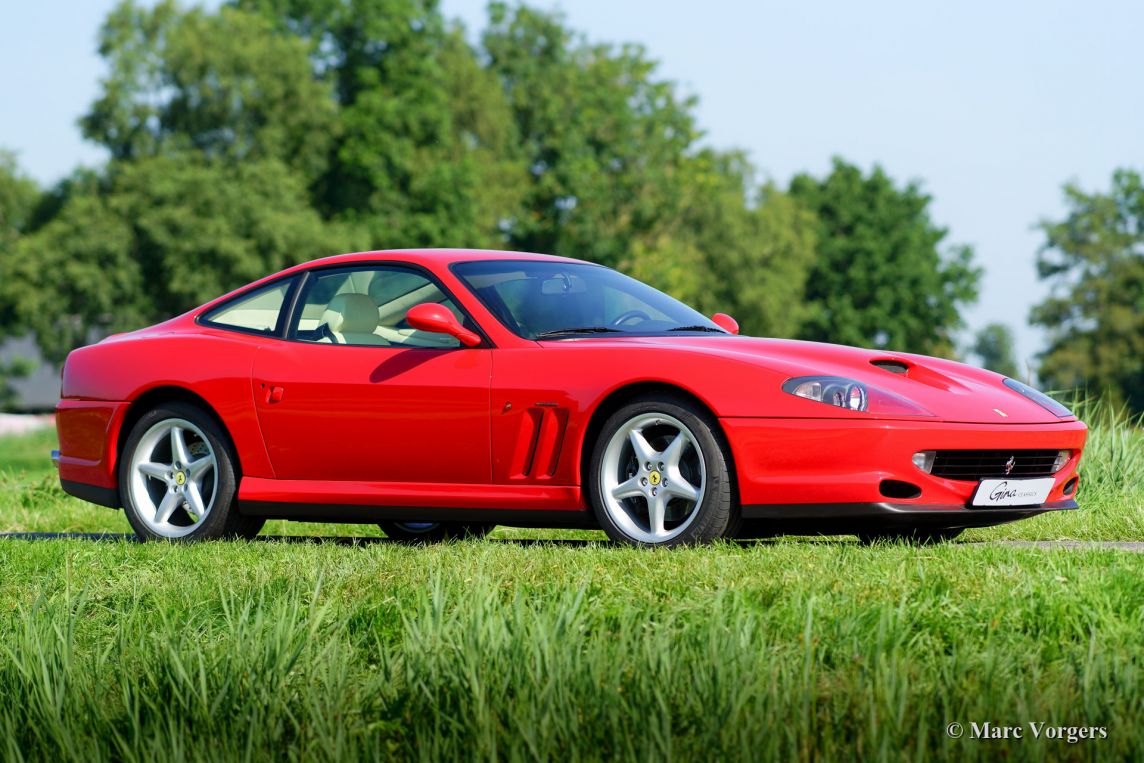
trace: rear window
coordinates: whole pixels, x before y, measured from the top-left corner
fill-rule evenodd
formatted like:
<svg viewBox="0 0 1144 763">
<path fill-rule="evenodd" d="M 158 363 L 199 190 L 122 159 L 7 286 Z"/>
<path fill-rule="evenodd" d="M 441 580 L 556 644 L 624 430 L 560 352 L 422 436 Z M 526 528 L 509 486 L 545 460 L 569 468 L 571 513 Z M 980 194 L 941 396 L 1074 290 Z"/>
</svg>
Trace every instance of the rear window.
<svg viewBox="0 0 1144 763">
<path fill-rule="evenodd" d="M 216 327 L 269 336 L 274 335 L 278 332 L 283 307 L 293 279 L 289 279 L 260 288 L 235 298 L 202 315 L 201 322 Z"/>
</svg>

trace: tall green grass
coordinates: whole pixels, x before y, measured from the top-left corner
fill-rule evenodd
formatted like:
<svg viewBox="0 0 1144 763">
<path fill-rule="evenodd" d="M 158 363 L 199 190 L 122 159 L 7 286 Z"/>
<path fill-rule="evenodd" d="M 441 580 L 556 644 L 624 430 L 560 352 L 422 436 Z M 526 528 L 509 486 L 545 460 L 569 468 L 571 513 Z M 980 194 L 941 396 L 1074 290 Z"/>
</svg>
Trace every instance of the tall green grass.
<svg viewBox="0 0 1144 763">
<path fill-rule="evenodd" d="M 0 759 L 21 761 L 462 759 L 1037 760 L 1144 759 L 1144 555 L 1105 550 L 1034 549 L 964 542 L 922 549 L 894 543 L 867 548 L 851 540 L 795 539 L 658 552 L 611 547 L 596 532 L 499 530 L 488 540 L 411 549 L 391 544 L 232 542 L 179 546 L 122 542 L 0 540 Z M 1140 421 L 1098 404 L 1078 410 L 1092 428 L 1082 471 L 1081 509 L 963 535 L 966 540 L 1062 538 L 1144 540 Z M 77 502 L 60 491 L 45 455 L 51 433 L 0 441 L 0 531 L 129 531 L 121 512 Z M 947 723 L 1105 726 L 1109 738 L 1073 744 L 1052 740 L 988 741 L 948 738 Z M 373 527 L 272 523 L 266 534 L 377 535 Z M 559 536 L 590 541 L 562 545 Z"/>
<path fill-rule="evenodd" d="M 526 547 L 470 541 L 424 551 L 384 545 L 370 548 L 236 544 L 177 547 L 102 545 L 95 549 L 74 542 L 37 546 L 22 557 L 33 568 L 55 559 L 62 568 L 45 574 L 38 594 L 6 583 L 0 596 L 11 607 L 0 620 L 0 749 L 11 760 L 615 759 L 978 760 L 1140 759 L 1144 754 L 1144 654 L 1138 646 L 1144 627 L 1144 559 L 1137 555 L 985 548 L 778 544 L 651 553 L 626 549 Z M 1104 726 L 1109 739 L 1073 745 L 1059 741 L 990 742 L 949 739 L 947 724 L 988 721 L 1009 726 L 1035 720 L 1063 726 Z M 33 571 L 20 564 L 17 573 L 28 584 Z M 21 554 L 0 546 L 6 563 Z"/>
<path fill-rule="evenodd" d="M 1089 431 L 1082 465 L 1083 489 L 1089 493 L 1122 493 L 1138 490 L 1144 487 L 1144 416 L 1132 414 L 1127 407 L 1113 405 L 1099 398 L 1079 398 L 1070 405 L 1078 417 L 1088 425 Z"/>
</svg>

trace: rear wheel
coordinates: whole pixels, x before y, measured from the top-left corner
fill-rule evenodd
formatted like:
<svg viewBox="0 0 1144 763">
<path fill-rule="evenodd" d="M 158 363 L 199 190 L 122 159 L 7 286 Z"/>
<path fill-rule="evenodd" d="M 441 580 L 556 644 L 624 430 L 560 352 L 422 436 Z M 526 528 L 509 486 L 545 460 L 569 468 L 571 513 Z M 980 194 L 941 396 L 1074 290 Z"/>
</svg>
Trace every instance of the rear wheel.
<svg viewBox="0 0 1144 763">
<path fill-rule="evenodd" d="M 395 541 L 408 544 L 432 543 L 465 538 L 482 538 L 494 529 L 495 525 L 478 523 L 438 522 L 406 522 L 389 521 L 379 523 L 379 527 L 385 532 L 386 536 Z"/>
<path fill-rule="evenodd" d="M 656 395 L 636 399 L 613 414 L 605 423 L 594 448 L 588 474 L 589 497 L 601 527 L 614 540 L 634 545 L 669 546 L 706 542 L 733 534 L 738 522 L 727 446 L 716 421 L 707 411 L 687 399 L 672 395 Z"/>
<path fill-rule="evenodd" d="M 902 542 L 920 545 L 929 545 L 947 542 L 954 539 L 963 532 L 965 528 L 910 528 L 901 530 L 864 532 L 858 533 L 858 539 L 864 543 L 871 544 L 879 542 Z"/>
<path fill-rule="evenodd" d="M 133 427 L 121 455 L 119 466 L 119 485 L 127 518 L 140 540 L 194 541 L 226 537 L 255 537 L 264 523 L 263 519 L 239 515 L 235 503 L 237 481 L 234 457 L 228 440 L 214 420 L 197 406 L 172 401 L 146 412 Z"/>
</svg>

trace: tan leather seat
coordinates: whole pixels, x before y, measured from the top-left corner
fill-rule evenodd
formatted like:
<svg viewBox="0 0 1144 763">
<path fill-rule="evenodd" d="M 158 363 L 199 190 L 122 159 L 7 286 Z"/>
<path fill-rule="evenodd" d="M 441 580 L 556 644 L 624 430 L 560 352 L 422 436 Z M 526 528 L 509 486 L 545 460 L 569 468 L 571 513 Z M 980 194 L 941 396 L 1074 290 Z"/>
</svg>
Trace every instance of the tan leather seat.
<svg viewBox="0 0 1144 763">
<path fill-rule="evenodd" d="M 321 321 L 328 329 L 337 344 L 366 345 L 389 345 L 386 339 L 374 333 L 378 325 L 378 306 L 368 295 L 344 292 L 333 297 L 323 313 Z"/>
</svg>

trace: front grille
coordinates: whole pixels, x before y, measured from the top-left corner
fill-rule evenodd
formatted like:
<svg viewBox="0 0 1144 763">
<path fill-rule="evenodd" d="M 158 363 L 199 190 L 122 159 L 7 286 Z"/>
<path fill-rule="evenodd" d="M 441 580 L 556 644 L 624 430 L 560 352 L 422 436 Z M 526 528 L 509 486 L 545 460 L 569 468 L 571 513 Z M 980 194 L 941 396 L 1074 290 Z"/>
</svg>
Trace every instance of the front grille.
<svg viewBox="0 0 1144 763">
<path fill-rule="evenodd" d="M 1055 450 L 950 450 L 936 451 L 931 472 L 934 476 L 955 480 L 973 481 L 989 478 L 1021 478 L 1050 476 L 1059 451 Z M 1006 471 L 1011 458 L 1012 466 Z"/>
</svg>

